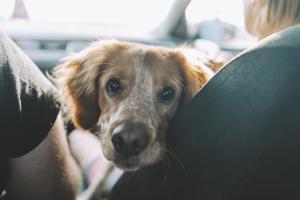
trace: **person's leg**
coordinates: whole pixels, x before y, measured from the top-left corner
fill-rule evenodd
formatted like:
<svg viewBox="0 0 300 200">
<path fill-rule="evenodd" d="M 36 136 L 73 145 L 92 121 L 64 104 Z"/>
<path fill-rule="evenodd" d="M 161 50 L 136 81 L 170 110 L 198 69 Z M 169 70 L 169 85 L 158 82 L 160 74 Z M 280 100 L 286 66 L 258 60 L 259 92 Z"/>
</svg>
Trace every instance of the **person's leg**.
<svg viewBox="0 0 300 200">
<path fill-rule="evenodd" d="M 77 165 L 70 153 L 61 117 L 59 116 L 60 104 L 58 100 L 58 93 L 53 85 L 46 78 L 38 68 L 10 38 L 5 33 L 0 30 L 0 119 L 1 123 L 0 128 L 0 169 L 8 163 L 8 184 L 6 190 L 11 199 L 75 199 L 76 194 L 79 192 L 81 184 L 81 175 Z M 0 187 L 3 187 L 2 181 L 6 183 L 6 177 L 2 177 L 4 169 L 0 174 Z"/>
<path fill-rule="evenodd" d="M 74 200 L 77 193 L 78 194 L 81 188 L 81 173 L 69 150 L 66 135 L 63 126 L 62 120 L 59 115 L 54 125 L 44 140 L 33 150 L 23 156 L 9 160 L 9 176 L 7 188 L 7 193 L 10 199 L 33 199 L 54 200 L 52 199 L 61 200 Z"/>
</svg>

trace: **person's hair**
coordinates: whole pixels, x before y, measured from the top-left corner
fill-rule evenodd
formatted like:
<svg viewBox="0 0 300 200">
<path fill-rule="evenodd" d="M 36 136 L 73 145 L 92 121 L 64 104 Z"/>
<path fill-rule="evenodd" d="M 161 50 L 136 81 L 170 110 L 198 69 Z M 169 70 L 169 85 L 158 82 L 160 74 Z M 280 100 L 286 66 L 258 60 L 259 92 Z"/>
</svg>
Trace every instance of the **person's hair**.
<svg viewBox="0 0 300 200">
<path fill-rule="evenodd" d="M 249 32 L 261 38 L 265 37 L 273 33 L 281 30 L 286 28 L 300 23 L 300 0 L 253 0 L 252 9 L 250 15 L 247 16 L 253 19 L 246 19 L 246 25 Z"/>
</svg>

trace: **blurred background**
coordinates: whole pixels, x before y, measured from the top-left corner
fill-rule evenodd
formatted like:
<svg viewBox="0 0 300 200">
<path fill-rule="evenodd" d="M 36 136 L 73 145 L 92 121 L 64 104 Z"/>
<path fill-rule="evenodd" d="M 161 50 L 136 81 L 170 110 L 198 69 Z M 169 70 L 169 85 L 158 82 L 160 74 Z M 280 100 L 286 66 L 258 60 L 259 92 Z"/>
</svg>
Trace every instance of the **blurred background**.
<svg viewBox="0 0 300 200">
<path fill-rule="evenodd" d="M 224 59 L 243 50 L 257 41 L 245 32 L 242 0 L 128 0 L 11 0 L 0 0 L 0 29 L 7 33 L 43 71 L 52 69 L 61 58 L 73 52 L 77 52 L 93 41 L 99 39 L 117 39 L 143 43 L 147 44 L 174 47 L 186 44 L 215 58 Z"/>
</svg>

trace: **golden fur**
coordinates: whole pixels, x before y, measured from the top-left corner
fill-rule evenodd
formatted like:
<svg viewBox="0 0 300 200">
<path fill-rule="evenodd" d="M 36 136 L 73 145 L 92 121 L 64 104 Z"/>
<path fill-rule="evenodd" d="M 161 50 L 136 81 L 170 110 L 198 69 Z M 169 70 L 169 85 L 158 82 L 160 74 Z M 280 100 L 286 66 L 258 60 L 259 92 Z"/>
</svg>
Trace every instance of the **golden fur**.
<svg viewBox="0 0 300 200">
<path fill-rule="evenodd" d="M 56 67 L 55 73 L 62 95 L 64 103 L 68 105 L 71 112 L 72 120 L 76 127 L 86 130 L 90 130 L 98 136 L 101 142 L 103 152 L 107 159 L 113 161 L 117 166 L 126 170 L 135 170 L 142 166 L 151 164 L 160 159 L 164 152 L 165 146 L 164 141 L 166 129 L 169 121 L 174 115 L 179 105 L 188 102 L 213 75 L 212 71 L 205 66 L 204 64 L 189 58 L 188 52 L 180 48 L 172 49 L 112 40 L 105 40 L 103 41 L 95 42 L 79 53 L 69 57 L 66 61 Z M 119 161 L 111 141 L 112 134 L 112 130 L 120 124 L 125 122 L 129 122 L 141 124 L 145 127 L 150 138 L 149 146 L 137 156 L 128 160 L 132 165 L 131 167 L 125 166 Z M 172 86 L 176 95 L 173 101 L 168 104 L 161 104 L 157 98 L 157 95 L 165 85 Z M 107 82 L 113 77 L 117 77 L 121 82 L 123 88 L 122 93 L 115 97 L 112 97 L 107 94 L 106 88 Z"/>
</svg>

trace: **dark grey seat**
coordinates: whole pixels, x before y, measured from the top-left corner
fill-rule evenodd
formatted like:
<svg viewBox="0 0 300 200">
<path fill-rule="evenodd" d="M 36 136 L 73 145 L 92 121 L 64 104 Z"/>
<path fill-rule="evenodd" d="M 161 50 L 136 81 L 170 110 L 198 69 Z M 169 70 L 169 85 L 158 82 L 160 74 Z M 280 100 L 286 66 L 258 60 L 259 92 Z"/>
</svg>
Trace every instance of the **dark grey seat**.
<svg viewBox="0 0 300 200">
<path fill-rule="evenodd" d="M 190 199 L 213 200 L 260 200 L 270 199 L 275 200 L 300 199 L 300 26 L 295 26 L 269 37 L 241 54 L 221 70 L 198 94 L 190 103 L 178 112 L 168 132 L 168 147 L 176 157 L 170 156 L 171 165 L 162 162 L 154 166 L 132 174 L 125 174 L 113 190 L 110 199 L 157 199 Z"/>
</svg>

